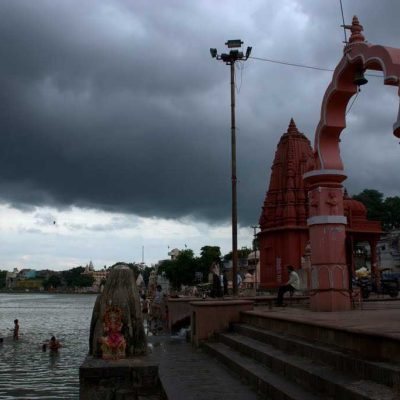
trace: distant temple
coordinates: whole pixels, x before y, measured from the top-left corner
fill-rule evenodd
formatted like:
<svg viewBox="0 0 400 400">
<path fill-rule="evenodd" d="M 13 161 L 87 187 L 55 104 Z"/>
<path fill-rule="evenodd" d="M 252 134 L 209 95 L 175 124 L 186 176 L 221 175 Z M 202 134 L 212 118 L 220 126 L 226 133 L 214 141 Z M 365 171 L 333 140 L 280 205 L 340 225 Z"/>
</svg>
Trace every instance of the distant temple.
<svg viewBox="0 0 400 400">
<path fill-rule="evenodd" d="M 299 269 L 309 238 L 309 229 L 306 222 L 309 216 L 308 201 L 308 189 L 303 179 L 303 174 L 315 168 L 313 151 L 310 142 L 303 133 L 299 132 L 292 118 L 288 130 L 282 136 L 278 144 L 272 167 L 269 185 L 262 208 L 262 212 L 259 221 L 261 230 L 258 235 L 260 250 L 260 286 L 267 288 L 277 287 L 287 280 L 287 273 L 284 267 L 289 264 Z M 369 242 L 371 250 L 371 267 L 376 273 L 376 245 L 382 232 L 380 221 L 368 221 L 366 217 L 367 210 L 361 202 L 351 199 L 344 192 L 344 211 L 347 218 L 346 235 L 346 256 L 349 272 L 354 272 L 354 250 L 357 242 Z M 331 203 L 334 207 L 334 198 Z"/>
<path fill-rule="evenodd" d="M 96 271 L 92 262 L 91 260 L 85 267 L 85 269 L 83 273 L 82 271 L 82 275 L 92 276 L 94 278 L 93 287 L 97 289 L 99 289 L 101 285 L 107 278 L 108 272 L 105 268 L 101 270 Z"/>
</svg>

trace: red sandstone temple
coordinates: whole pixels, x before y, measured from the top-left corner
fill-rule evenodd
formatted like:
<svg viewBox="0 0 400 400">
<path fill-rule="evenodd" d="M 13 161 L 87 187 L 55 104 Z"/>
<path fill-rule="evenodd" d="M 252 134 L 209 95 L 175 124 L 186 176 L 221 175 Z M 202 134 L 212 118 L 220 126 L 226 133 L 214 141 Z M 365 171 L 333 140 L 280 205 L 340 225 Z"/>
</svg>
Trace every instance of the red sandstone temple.
<svg viewBox="0 0 400 400">
<path fill-rule="evenodd" d="M 309 218 L 308 201 L 308 189 L 303 179 L 303 174 L 315 168 L 313 151 L 310 142 L 303 133 L 299 132 L 292 118 L 287 131 L 283 134 L 278 144 L 273 163 L 268 191 L 267 191 L 259 221 L 261 231 L 258 235 L 260 250 L 260 286 L 264 288 L 274 288 L 285 282 L 288 278 L 285 266 L 290 264 L 297 268 L 301 268 L 301 263 L 309 238 L 309 229 L 307 225 L 307 218 Z M 372 272 L 376 274 L 376 245 L 382 232 L 380 221 L 367 221 L 367 211 L 364 205 L 359 201 L 349 198 L 345 191 L 343 200 L 344 206 L 344 214 L 347 218 L 346 233 L 346 260 L 349 272 L 354 273 L 354 247 L 359 242 L 368 242 L 371 249 L 371 264 Z"/>
</svg>

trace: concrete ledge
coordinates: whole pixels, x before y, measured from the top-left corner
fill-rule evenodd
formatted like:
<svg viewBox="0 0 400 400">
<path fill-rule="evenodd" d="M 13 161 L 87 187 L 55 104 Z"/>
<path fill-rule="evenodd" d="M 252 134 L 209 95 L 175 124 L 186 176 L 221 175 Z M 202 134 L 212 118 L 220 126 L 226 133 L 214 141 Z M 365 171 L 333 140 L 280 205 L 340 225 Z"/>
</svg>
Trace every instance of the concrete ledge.
<svg viewBox="0 0 400 400">
<path fill-rule="evenodd" d="M 197 347 L 201 341 L 206 340 L 214 336 L 216 333 L 228 330 L 231 323 L 239 321 L 241 312 L 252 310 L 254 306 L 254 301 L 246 300 L 215 300 L 211 301 L 199 301 L 191 302 L 190 304 L 192 308 L 191 317 L 191 340 Z"/>
<path fill-rule="evenodd" d="M 190 303 L 194 301 L 200 299 L 195 297 L 183 297 L 181 298 L 169 298 L 167 302 L 168 310 L 168 327 L 170 331 L 174 329 L 175 325 L 178 324 L 186 319 L 190 319 L 191 312 L 191 308 Z"/>
<path fill-rule="evenodd" d="M 161 396 L 162 390 L 158 373 L 158 364 L 153 361 L 150 356 L 140 356 L 133 359 L 113 360 L 107 360 L 99 359 L 88 356 L 80 367 L 79 371 L 80 385 L 80 400 L 107 400 L 113 398 L 130 398 L 135 399 L 139 396 L 144 399 L 148 396 L 157 395 Z"/>
<path fill-rule="evenodd" d="M 212 299 L 203 300 L 197 297 L 169 298 L 167 303 L 168 307 L 168 327 L 170 331 L 174 330 L 180 323 L 184 323 L 191 318 L 191 312 L 192 308 L 190 303 L 195 302 L 201 302 L 205 304 L 212 302 L 214 304 L 222 302 L 244 300 L 252 301 L 257 305 L 268 305 L 271 310 L 273 305 L 276 301 L 276 295 L 263 295 L 261 296 L 242 296 L 238 299 L 234 299 L 231 297 L 225 297 L 218 300 L 210 300 Z M 309 300 L 309 296 L 301 295 L 296 295 L 292 297 L 291 302 L 297 304 Z"/>
</svg>

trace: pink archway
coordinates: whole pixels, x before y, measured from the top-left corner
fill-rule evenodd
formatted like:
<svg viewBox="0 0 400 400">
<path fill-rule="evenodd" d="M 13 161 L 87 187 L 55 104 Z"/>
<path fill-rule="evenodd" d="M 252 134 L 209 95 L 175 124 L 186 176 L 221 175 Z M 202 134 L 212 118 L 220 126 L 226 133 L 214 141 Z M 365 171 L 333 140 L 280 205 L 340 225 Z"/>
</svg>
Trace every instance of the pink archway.
<svg viewBox="0 0 400 400">
<path fill-rule="evenodd" d="M 345 229 L 346 221 L 343 208 L 343 190 L 342 183 L 346 178 L 340 154 L 339 143 L 339 137 L 346 124 L 346 108 L 350 99 L 357 91 L 357 86 L 354 82 L 355 73 L 363 72 L 367 69 L 384 71 L 384 85 L 399 86 L 400 78 L 400 49 L 374 45 L 367 43 L 362 33 L 363 28 L 359 23 L 357 17 L 353 17 L 352 26 L 345 26 L 352 31 L 349 41 L 344 50 L 344 55 L 335 69 L 332 80 L 325 93 L 321 108 L 321 118 L 316 130 L 314 145 L 315 169 L 304 174 L 305 181 L 310 185 L 309 196 L 309 213 L 310 217 L 307 222 L 309 227 L 312 253 L 311 258 L 312 269 L 311 276 L 311 309 L 315 311 L 338 311 L 350 309 L 350 294 L 348 288 L 348 273 L 346 264 L 345 245 Z M 395 136 L 400 137 L 400 111 L 393 128 Z"/>
</svg>

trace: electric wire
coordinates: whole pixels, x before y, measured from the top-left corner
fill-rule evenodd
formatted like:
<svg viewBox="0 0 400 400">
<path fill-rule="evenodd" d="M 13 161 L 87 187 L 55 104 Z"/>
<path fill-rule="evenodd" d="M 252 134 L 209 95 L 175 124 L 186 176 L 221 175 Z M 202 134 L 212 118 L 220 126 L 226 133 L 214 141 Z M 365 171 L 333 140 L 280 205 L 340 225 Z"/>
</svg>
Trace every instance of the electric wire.
<svg viewBox="0 0 400 400">
<path fill-rule="evenodd" d="M 273 63 L 283 65 L 301 68 L 316 70 L 331 72 L 335 71 L 333 70 L 335 69 L 319 67 L 315 66 L 311 66 L 303 64 L 293 63 L 265 58 L 257 57 L 250 56 L 249 59 L 253 59 L 255 60 Z M 382 75 L 369 74 L 365 74 L 365 76 L 375 77 L 380 78 L 382 78 Z"/>
<path fill-rule="evenodd" d="M 257 57 L 248 57 L 256 60 L 263 61 L 280 64 L 290 66 L 302 68 L 332 72 L 335 71 L 332 69 L 324 68 L 320 67 L 310 66 L 302 64 L 292 63 L 287 62 Z M 346 112 L 346 117 L 348 113 L 349 113 L 358 97 L 359 94 L 361 90 L 358 86 L 356 96 L 355 96 Z M 381 78 L 383 76 L 371 74 L 364 74 L 373 77 L 377 77 Z"/>
<path fill-rule="evenodd" d="M 332 72 L 333 70 L 334 69 L 323 68 L 321 67 L 311 66 L 303 64 L 292 63 L 284 61 L 280 61 L 271 59 L 258 57 L 250 56 L 249 58 L 251 59 L 268 62 L 284 65 L 290 66 L 303 68 L 317 70 Z"/>
</svg>

